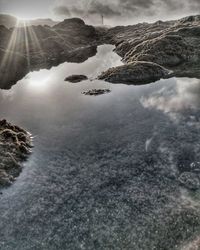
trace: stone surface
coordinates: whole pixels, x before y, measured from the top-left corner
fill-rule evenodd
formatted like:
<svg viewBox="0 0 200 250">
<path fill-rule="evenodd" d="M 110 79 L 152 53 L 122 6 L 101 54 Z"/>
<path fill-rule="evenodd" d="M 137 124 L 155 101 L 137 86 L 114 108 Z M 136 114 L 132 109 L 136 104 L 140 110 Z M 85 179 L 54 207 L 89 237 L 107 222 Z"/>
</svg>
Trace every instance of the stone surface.
<svg viewBox="0 0 200 250">
<path fill-rule="evenodd" d="M 93 90 L 89 90 L 82 93 L 82 94 L 86 95 L 95 96 L 104 94 L 112 92 L 108 89 L 91 89 Z"/>
<path fill-rule="evenodd" d="M 158 80 L 158 65 L 172 71 L 174 76 L 183 77 L 195 77 L 200 78 L 200 46 L 199 42 L 200 36 L 200 15 L 188 17 L 173 21 L 168 21 L 164 22 L 160 21 L 151 24 L 143 23 L 126 26 L 119 26 L 111 28 L 97 28 L 85 24 L 83 20 L 76 18 L 67 19 L 51 27 L 47 26 L 36 26 L 20 27 L 9 29 L 0 25 L 0 35 L 2 38 L 0 42 L 0 88 L 8 89 L 30 71 L 46 68 L 50 68 L 64 62 L 83 62 L 96 54 L 98 45 L 103 44 L 112 44 L 116 46 L 115 52 L 120 55 L 125 64 L 135 63 L 133 72 L 137 72 L 138 68 L 138 62 L 146 62 L 153 63 L 151 69 L 152 71 L 148 80 L 149 67 L 145 67 L 141 68 L 141 75 L 144 75 L 144 82 L 140 76 L 133 79 L 133 75 L 129 74 L 130 79 L 126 79 L 126 82 L 138 82 L 138 78 L 141 78 L 141 84 L 146 82 L 150 82 L 152 78 L 152 74 L 155 74 L 155 79 Z M 116 69 L 115 73 L 116 77 L 108 79 L 115 81 L 117 77 L 119 82 L 122 75 L 120 70 L 118 77 Z M 124 82 L 124 75 L 121 80 Z M 161 79 L 164 74 L 160 74 Z M 128 70 L 124 67 L 125 72 Z M 171 77 L 170 73 L 167 77 Z"/>
<path fill-rule="evenodd" d="M 13 125 L 9 123 L 4 119 L 5 120 L 0 120 L 0 188 L 10 185 L 20 173 L 22 169 L 22 162 L 25 161 L 31 152 L 30 150 L 32 146 L 32 144 L 31 135 L 20 127 Z"/>
<path fill-rule="evenodd" d="M 179 20 L 163 22 L 159 21 L 151 24 L 145 23 L 135 24 L 137 25 L 121 26 L 116 27 L 100 32 L 104 37 L 104 42 L 110 43 L 116 46 L 116 51 L 122 58 L 125 63 L 132 63 L 142 61 L 152 62 L 173 71 L 175 76 L 188 77 L 200 77 L 200 46 L 199 42 L 200 36 L 200 15 L 183 18 Z M 147 75 L 149 73 L 144 70 L 141 74 Z M 119 79 L 121 75 L 121 72 L 119 72 Z M 155 76 L 157 72 L 155 67 Z M 132 78 L 131 74 L 129 78 Z M 117 78 L 113 78 L 114 81 Z"/>
<path fill-rule="evenodd" d="M 119 83 L 134 84 L 136 85 L 141 84 L 145 84 L 153 82 L 158 80 L 162 78 L 166 78 L 170 76 L 170 71 L 164 68 L 157 64 L 149 62 L 143 62 L 137 61 L 135 62 L 116 67 L 110 69 L 105 72 L 102 73 L 99 77 L 99 79 L 114 83 Z"/>
<path fill-rule="evenodd" d="M 88 77 L 84 75 L 72 75 L 67 77 L 66 76 L 65 81 L 66 81 L 74 83 L 77 83 L 88 79 Z"/>
</svg>

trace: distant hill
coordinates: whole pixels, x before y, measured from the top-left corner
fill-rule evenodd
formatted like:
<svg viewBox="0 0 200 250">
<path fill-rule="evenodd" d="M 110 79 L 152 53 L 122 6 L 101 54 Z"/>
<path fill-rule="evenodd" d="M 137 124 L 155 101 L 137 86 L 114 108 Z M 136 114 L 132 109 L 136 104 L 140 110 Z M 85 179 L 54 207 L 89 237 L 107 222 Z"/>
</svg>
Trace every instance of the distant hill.
<svg viewBox="0 0 200 250">
<path fill-rule="evenodd" d="M 13 16 L 5 14 L 0 14 L 0 25 L 2 25 L 8 28 L 14 27 L 15 26 L 17 22 L 17 18 Z"/>
<path fill-rule="evenodd" d="M 57 24 L 59 22 L 54 21 L 51 19 L 36 19 L 32 20 L 25 20 L 27 24 L 28 25 L 32 26 L 31 25 L 39 26 L 39 25 L 43 26 L 47 25 L 51 27 Z"/>
<path fill-rule="evenodd" d="M 4 14 L 0 14 L 0 25 L 2 25 L 6 27 L 6 28 L 10 28 L 16 26 L 18 19 L 15 17 L 10 15 Z M 52 27 L 53 26 L 57 24 L 59 22 L 54 21 L 51 19 L 36 19 L 32 20 L 25 20 L 27 25 L 33 25 L 37 26 L 40 25 L 44 26 L 47 25 Z M 24 25 L 23 24 L 22 20 L 21 23 L 19 23 L 20 26 Z"/>
</svg>

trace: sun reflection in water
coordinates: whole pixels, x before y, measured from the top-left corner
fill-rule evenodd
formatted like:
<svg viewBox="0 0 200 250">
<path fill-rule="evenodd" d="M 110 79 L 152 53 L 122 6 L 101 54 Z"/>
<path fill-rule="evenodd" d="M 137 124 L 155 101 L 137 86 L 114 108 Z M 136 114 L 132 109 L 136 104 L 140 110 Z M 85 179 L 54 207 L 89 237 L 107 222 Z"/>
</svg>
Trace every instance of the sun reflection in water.
<svg viewBox="0 0 200 250">
<path fill-rule="evenodd" d="M 48 72 L 47 70 L 42 70 L 38 72 L 33 72 L 28 74 L 26 78 L 26 83 L 28 87 L 31 91 L 38 92 L 42 92 L 47 91 L 47 90 L 49 87 L 51 81 L 51 77 Z"/>
</svg>

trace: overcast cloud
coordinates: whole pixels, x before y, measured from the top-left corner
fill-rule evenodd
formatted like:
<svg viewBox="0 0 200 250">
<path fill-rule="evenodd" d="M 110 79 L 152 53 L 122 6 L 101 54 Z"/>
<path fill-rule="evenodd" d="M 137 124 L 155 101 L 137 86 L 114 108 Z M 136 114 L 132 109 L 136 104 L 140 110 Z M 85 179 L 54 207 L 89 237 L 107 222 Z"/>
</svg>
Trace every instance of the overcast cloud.
<svg viewBox="0 0 200 250">
<path fill-rule="evenodd" d="M 83 0 L 79 1 L 69 0 L 61 0 L 56 2 L 56 5 L 53 9 L 53 13 L 57 16 L 62 16 L 69 17 L 74 16 L 83 17 L 89 20 L 93 15 L 103 15 L 108 22 L 108 23 L 123 22 L 151 21 L 154 21 L 160 19 L 179 18 L 187 15 L 196 14 L 200 13 L 200 0 L 181 0 L 134 0 L 95 0 L 91 1 Z"/>
<path fill-rule="evenodd" d="M 75 16 L 84 18 L 84 19 L 92 24 L 95 19 L 98 23 L 98 19 L 101 20 L 101 15 L 103 15 L 106 23 L 111 25 L 132 23 L 146 21 L 154 21 L 159 19 L 164 20 L 173 18 L 174 19 L 188 15 L 200 13 L 200 0 L 41 0 L 34 0 L 36 1 L 28 0 L 0 0 L 0 11 L 6 13 L 12 14 L 21 17 L 31 18 L 42 17 L 48 17 L 55 18 L 59 20 L 66 18 Z"/>
</svg>

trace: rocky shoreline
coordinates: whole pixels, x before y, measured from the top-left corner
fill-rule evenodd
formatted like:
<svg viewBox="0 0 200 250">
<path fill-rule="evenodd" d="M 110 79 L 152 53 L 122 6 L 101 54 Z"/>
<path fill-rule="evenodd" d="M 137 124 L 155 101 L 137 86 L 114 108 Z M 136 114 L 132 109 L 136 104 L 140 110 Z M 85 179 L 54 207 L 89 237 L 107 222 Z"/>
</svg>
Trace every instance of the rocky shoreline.
<svg viewBox="0 0 200 250">
<path fill-rule="evenodd" d="M 124 83 L 140 84 L 149 83 L 164 78 L 169 78 L 173 76 L 182 77 L 193 77 L 200 78 L 200 46 L 199 42 L 200 36 L 200 15 L 195 16 L 191 16 L 174 21 L 169 21 L 165 22 L 159 21 L 151 24 L 145 23 L 129 26 L 120 26 L 109 29 L 101 33 L 104 38 L 104 42 L 112 44 L 116 46 L 115 52 L 122 57 L 122 59 L 125 64 L 124 66 L 111 69 L 103 73 L 100 77 L 101 79 L 115 83 L 117 77 L 117 82 Z M 164 73 L 158 74 L 158 66 L 162 67 L 165 72 L 170 72 L 163 75 Z M 148 67 L 144 67 L 143 62 L 151 63 L 151 71 Z M 124 77 L 125 72 L 131 73 Z M 130 72 L 130 65 L 132 65 L 132 72 Z M 121 73 L 123 68 L 124 74 Z"/>
<path fill-rule="evenodd" d="M 79 63 L 83 62 L 97 53 L 98 36 L 94 27 L 85 24 L 84 21 L 78 18 L 73 18 L 71 19 L 67 19 L 62 22 L 57 24 L 52 27 L 48 26 L 40 26 L 17 27 L 9 29 L 3 26 L 0 26 L 0 34 L 1 38 L 0 45 L 0 89 L 9 89 L 27 74 L 32 71 L 36 71 L 42 69 L 47 69 L 65 62 Z"/>
<path fill-rule="evenodd" d="M 30 134 L 23 129 L 6 121 L 5 119 L 1 120 L 0 121 L 0 176 L 0 189 L 4 187 L 8 186 L 14 182 L 16 177 L 18 177 L 20 173 L 22 170 L 22 163 L 27 159 L 31 152 L 32 144 L 32 138 Z"/>
<path fill-rule="evenodd" d="M 97 27 L 86 25 L 83 20 L 76 18 L 67 19 L 53 26 L 40 26 L 18 27 L 9 29 L 0 25 L 0 35 L 2 38 L 0 42 L 0 89 L 8 89 L 18 81 L 24 77 L 28 72 L 46 68 L 50 68 L 64 62 L 73 62 L 80 63 L 97 54 L 97 45 L 110 44 L 115 45 L 115 51 L 123 60 L 125 66 L 110 69 L 99 76 L 100 79 L 114 83 L 143 84 L 158 80 L 162 78 L 168 78 L 173 76 L 182 77 L 193 77 L 200 78 L 200 46 L 199 42 L 200 36 L 200 15 L 183 18 L 179 20 L 162 22 L 160 21 L 153 23 L 142 23 L 134 25 L 124 26 L 119 26 L 111 28 Z"/>
</svg>

